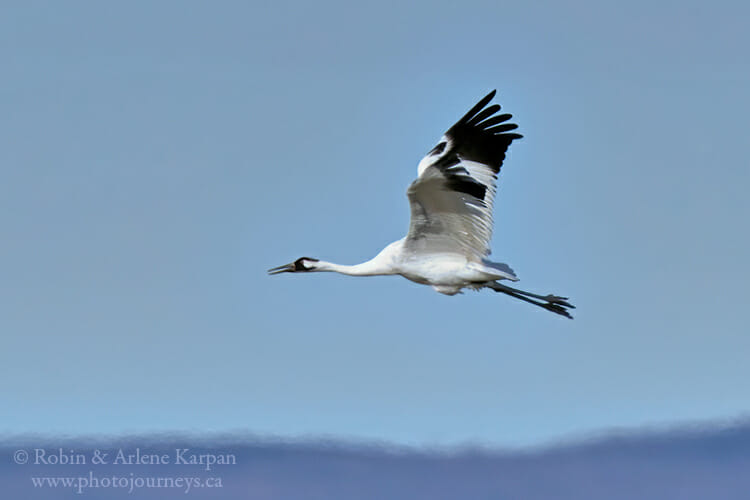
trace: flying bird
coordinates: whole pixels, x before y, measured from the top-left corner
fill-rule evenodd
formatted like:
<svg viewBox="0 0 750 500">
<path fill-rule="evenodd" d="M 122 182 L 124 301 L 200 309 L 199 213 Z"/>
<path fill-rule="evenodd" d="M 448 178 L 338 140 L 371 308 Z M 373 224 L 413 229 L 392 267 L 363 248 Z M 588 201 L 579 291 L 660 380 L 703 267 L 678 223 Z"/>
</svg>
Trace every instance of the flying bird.
<svg viewBox="0 0 750 500">
<path fill-rule="evenodd" d="M 405 237 L 388 245 L 371 260 L 355 265 L 342 265 L 304 256 L 291 263 L 267 270 L 269 274 L 319 272 L 326 271 L 355 276 L 400 275 L 414 282 L 428 285 L 441 294 L 454 295 L 466 288 L 476 290 L 488 288 L 572 319 L 568 310 L 574 308 L 565 297 L 535 294 L 505 285 L 500 281 L 518 281 L 516 274 L 507 264 L 488 261 L 493 224 L 493 209 L 497 178 L 508 148 L 513 141 L 523 136 L 512 131 L 519 127 L 510 121 L 511 114 L 495 114 L 502 108 L 497 104 L 488 105 L 496 95 L 494 89 L 450 128 L 418 164 L 418 175 L 406 191 L 412 212 L 408 233 Z"/>
</svg>

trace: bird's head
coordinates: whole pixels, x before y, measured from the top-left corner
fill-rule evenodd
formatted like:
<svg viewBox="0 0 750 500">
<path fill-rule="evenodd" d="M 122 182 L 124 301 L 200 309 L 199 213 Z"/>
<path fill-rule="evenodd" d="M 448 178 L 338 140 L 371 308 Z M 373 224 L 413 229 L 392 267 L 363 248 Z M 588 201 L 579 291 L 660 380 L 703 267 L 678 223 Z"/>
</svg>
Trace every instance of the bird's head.
<svg viewBox="0 0 750 500">
<path fill-rule="evenodd" d="M 317 268 L 318 259 L 307 257 L 301 257 L 294 262 L 273 268 L 268 270 L 268 273 L 272 275 L 287 272 L 293 273 L 315 271 Z"/>
</svg>

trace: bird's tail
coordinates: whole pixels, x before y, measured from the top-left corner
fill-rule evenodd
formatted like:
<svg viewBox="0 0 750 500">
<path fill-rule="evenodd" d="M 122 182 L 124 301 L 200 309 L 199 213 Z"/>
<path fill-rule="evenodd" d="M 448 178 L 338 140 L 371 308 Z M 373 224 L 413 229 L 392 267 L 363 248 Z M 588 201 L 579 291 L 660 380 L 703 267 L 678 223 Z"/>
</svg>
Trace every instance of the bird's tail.
<svg viewBox="0 0 750 500">
<path fill-rule="evenodd" d="M 508 264 L 502 263 L 498 263 L 484 260 L 482 263 L 475 263 L 469 264 L 472 268 L 488 275 L 488 278 L 491 277 L 497 280 L 509 280 L 514 282 L 519 280 L 512 268 Z"/>
</svg>

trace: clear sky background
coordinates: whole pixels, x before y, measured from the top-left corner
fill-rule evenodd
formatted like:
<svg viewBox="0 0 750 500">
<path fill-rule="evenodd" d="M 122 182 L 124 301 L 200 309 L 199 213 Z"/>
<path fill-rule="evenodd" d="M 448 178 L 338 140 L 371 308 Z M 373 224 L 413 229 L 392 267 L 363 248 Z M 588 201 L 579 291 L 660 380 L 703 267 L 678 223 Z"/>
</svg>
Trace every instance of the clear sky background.
<svg viewBox="0 0 750 500">
<path fill-rule="evenodd" d="M 503 446 L 535 444 L 611 429 L 744 417 L 750 408 L 750 336 L 747 324 L 750 266 L 748 127 L 750 75 L 748 7 L 740 2 L 520 2 L 220 3 L 174 2 L 6 2 L 0 21 L 0 284 L 0 432 L 111 433 L 154 431 L 241 431 L 285 437 L 325 436 L 431 445 L 474 443 Z M 511 264 L 525 289 L 568 295 L 578 308 L 573 322 L 489 291 L 448 297 L 400 278 L 352 278 L 326 274 L 268 277 L 265 270 L 305 255 L 348 264 L 366 260 L 406 232 L 409 213 L 405 193 L 420 159 L 450 125 L 493 87 L 526 136 L 511 146 L 500 180 L 492 258 Z"/>
</svg>

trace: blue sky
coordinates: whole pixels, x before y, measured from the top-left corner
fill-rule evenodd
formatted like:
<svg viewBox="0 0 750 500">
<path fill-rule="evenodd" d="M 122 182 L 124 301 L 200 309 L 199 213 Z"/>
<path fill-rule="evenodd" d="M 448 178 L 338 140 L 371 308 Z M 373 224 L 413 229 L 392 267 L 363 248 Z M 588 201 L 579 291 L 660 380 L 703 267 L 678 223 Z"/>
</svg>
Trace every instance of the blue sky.
<svg viewBox="0 0 750 500">
<path fill-rule="evenodd" d="M 239 430 L 285 437 L 326 436 L 416 444 L 478 443 L 513 447 L 617 428 L 744 416 L 750 406 L 747 319 L 749 180 L 746 141 L 750 80 L 746 5 L 729 3 L 499 2 L 370 4 L 281 2 L 277 4 L 176 2 L 112 4 L 18 3 L 7 6 L 0 24 L 3 181 L 0 185 L 0 332 L 0 406 L 6 409 L 0 432 L 100 433 Z M 304 255 L 345 263 L 364 261 L 404 234 L 409 221 L 405 191 L 420 159 L 447 127 L 493 87 L 526 138 L 512 145 L 500 179 L 492 257 L 512 265 L 526 289 L 568 295 L 579 308 L 573 322 L 489 292 L 447 298 L 398 277 L 359 279 L 329 275 L 267 277 L 264 270 Z"/>
</svg>

